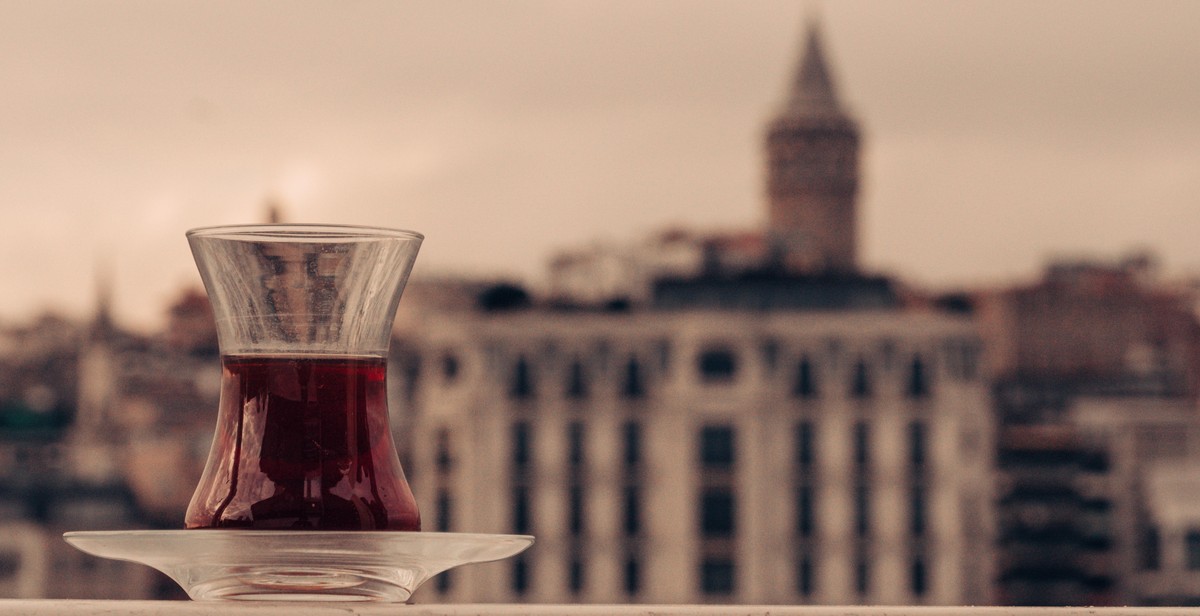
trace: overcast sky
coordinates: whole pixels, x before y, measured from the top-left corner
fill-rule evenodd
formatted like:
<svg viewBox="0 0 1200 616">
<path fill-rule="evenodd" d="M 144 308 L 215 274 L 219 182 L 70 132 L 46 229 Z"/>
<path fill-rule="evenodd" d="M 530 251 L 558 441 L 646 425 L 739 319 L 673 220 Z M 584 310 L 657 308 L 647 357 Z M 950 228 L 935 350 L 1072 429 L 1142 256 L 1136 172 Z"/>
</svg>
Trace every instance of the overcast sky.
<svg viewBox="0 0 1200 616">
<path fill-rule="evenodd" d="M 0 323 L 18 321 L 44 308 L 83 315 L 94 302 L 96 271 L 107 263 L 114 279 L 116 317 L 127 325 L 152 327 L 181 288 L 199 282 L 183 234 L 193 226 L 261 221 L 267 197 L 278 196 L 290 221 L 368 224 L 415 229 L 428 235 L 415 275 L 462 271 L 538 277 L 552 252 L 597 241 L 634 241 L 666 226 L 756 228 L 764 220 L 762 134 L 781 100 L 799 53 L 806 14 L 817 12 L 837 86 L 864 128 L 861 253 L 867 267 L 897 274 L 919 285 L 1000 284 L 1032 278 L 1050 255 L 1116 257 L 1135 248 L 1153 248 L 1169 271 L 1200 273 L 1200 2 L 1074 1 L 737 2 L 725 0 L 226 2 L 35 2 L 0 0 Z"/>
</svg>

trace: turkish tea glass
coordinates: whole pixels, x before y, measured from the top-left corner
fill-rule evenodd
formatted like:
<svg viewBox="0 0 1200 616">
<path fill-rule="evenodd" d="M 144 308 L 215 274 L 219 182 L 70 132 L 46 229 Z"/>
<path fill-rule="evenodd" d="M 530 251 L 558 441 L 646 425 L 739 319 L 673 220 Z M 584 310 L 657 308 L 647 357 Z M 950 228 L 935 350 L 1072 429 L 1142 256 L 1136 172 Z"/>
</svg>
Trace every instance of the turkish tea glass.
<svg viewBox="0 0 1200 616">
<path fill-rule="evenodd" d="M 329 225 L 247 225 L 195 229 L 186 234 L 214 312 L 223 369 L 217 425 L 206 466 L 186 513 L 186 529 L 356 530 L 420 530 L 419 512 L 397 455 L 390 427 L 386 391 L 387 355 L 396 308 L 423 238 L 419 233 L 379 228 Z"/>
</svg>

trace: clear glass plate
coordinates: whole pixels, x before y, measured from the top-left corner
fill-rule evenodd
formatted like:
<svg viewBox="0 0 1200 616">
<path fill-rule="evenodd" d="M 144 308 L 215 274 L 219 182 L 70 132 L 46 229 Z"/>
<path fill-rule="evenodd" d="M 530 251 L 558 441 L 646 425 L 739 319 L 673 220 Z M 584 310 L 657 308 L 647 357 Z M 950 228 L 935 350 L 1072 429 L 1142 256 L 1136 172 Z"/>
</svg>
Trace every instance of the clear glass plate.
<svg viewBox="0 0 1200 616">
<path fill-rule="evenodd" d="M 180 584 L 193 600 L 283 600 L 403 602 L 428 578 L 456 566 L 508 558 L 528 548 L 535 540 L 532 536 L 386 531 L 165 530 L 161 531 L 97 531 L 64 533 L 64 539 L 76 548 L 95 556 L 141 563 L 159 570 Z"/>
</svg>

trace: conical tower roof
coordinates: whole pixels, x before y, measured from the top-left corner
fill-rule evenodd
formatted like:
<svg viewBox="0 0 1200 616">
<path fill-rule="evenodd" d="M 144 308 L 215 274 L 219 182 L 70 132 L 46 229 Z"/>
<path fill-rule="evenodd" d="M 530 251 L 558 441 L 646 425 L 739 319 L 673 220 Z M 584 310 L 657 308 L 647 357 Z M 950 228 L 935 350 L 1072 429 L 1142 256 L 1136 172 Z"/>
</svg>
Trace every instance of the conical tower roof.
<svg viewBox="0 0 1200 616">
<path fill-rule="evenodd" d="M 820 32 L 816 22 L 809 21 L 803 54 L 793 77 L 783 115 L 794 117 L 845 117 L 845 113 L 840 104 L 827 62 L 822 48 Z"/>
</svg>

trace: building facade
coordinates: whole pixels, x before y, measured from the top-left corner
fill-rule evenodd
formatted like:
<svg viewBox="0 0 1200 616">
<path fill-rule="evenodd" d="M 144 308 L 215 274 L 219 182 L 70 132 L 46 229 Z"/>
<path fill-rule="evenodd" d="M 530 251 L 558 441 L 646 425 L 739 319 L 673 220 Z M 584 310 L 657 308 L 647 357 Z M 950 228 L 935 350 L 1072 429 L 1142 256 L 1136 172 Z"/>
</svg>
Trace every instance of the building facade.
<svg viewBox="0 0 1200 616">
<path fill-rule="evenodd" d="M 426 322 L 416 345 L 424 361 L 416 408 L 410 476 L 422 506 L 426 530 L 534 534 L 537 545 L 516 560 L 453 571 L 421 591 L 442 601 L 636 602 L 667 603 L 981 604 L 990 601 L 990 474 L 991 429 L 987 387 L 977 369 L 978 340 L 969 321 L 941 315 L 883 311 L 851 314 L 718 312 L 565 313 L 536 309 L 507 313 L 465 313 Z"/>
</svg>

